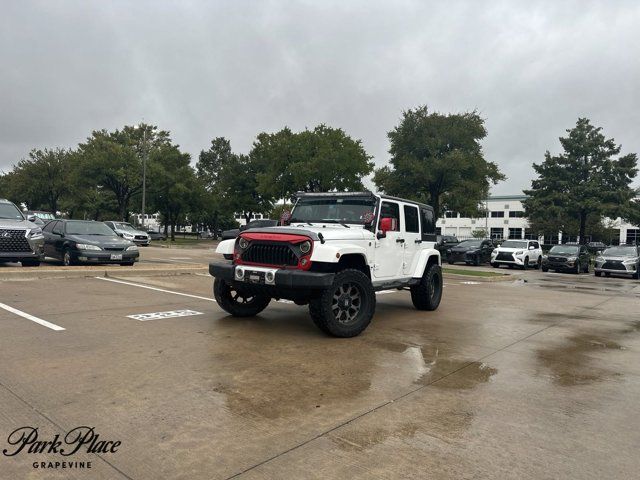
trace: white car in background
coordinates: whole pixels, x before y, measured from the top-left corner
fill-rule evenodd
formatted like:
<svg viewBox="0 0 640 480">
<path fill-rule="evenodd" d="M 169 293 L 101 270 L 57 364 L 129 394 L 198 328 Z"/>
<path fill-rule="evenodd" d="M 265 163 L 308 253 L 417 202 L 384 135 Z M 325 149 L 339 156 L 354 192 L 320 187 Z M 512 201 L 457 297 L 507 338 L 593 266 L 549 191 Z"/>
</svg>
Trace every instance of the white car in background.
<svg viewBox="0 0 640 480">
<path fill-rule="evenodd" d="M 105 224 L 110 228 L 119 236 L 127 240 L 131 241 L 140 246 L 148 246 L 151 241 L 150 237 L 147 232 L 141 231 L 134 228 L 131 224 L 124 222 L 110 221 L 106 221 Z"/>
<path fill-rule="evenodd" d="M 535 240 L 506 240 L 497 248 L 492 252 L 490 262 L 492 266 L 496 268 L 502 265 L 508 265 L 510 269 L 516 266 L 523 269 L 530 267 L 539 268 L 542 263 L 543 252 L 540 243 Z"/>
</svg>

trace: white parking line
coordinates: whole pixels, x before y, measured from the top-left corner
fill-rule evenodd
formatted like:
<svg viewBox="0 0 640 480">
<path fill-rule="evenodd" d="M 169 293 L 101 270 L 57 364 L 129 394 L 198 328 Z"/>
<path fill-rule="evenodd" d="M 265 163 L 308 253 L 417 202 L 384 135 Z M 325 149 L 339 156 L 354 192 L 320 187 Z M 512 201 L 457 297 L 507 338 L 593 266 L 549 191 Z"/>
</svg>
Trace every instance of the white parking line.
<svg viewBox="0 0 640 480">
<path fill-rule="evenodd" d="M 143 285 L 131 282 L 102 277 L 94 277 L 94 278 L 105 281 L 138 287 L 156 291 L 178 295 L 193 298 L 209 301 L 216 303 L 215 299 L 207 297 L 200 296 L 173 291 L 151 286 Z"/>
<path fill-rule="evenodd" d="M 192 310 L 185 309 L 179 310 L 160 312 L 148 313 L 141 314 L 129 315 L 126 317 L 141 321 L 145 321 L 162 319 L 188 316 L 203 315 L 203 312 L 194 311 Z"/>
<path fill-rule="evenodd" d="M 66 329 L 59 326 L 24 312 L 14 308 L 0 302 L 0 308 L 15 314 L 29 320 L 51 329 L 57 331 L 63 331 Z"/>
</svg>

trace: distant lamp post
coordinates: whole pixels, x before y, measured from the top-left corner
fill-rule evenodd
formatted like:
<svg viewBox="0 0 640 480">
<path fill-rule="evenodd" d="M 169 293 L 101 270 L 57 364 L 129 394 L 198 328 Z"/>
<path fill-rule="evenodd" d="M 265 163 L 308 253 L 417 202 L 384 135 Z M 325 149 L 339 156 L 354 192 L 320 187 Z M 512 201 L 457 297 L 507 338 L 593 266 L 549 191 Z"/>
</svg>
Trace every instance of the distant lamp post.
<svg viewBox="0 0 640 480">
<path fill-rule="evenodd" d="M 146 125 L 142 123 L 137 126 L 143 129 L 142 157 L 143 165 L 143 174 L 142 195 L 141 218 L 142 226 L 144 232 L 145 226 L 145 219 L 146 197 L 146 166 L 147 162 L 146 133 Z"/>
</svg>

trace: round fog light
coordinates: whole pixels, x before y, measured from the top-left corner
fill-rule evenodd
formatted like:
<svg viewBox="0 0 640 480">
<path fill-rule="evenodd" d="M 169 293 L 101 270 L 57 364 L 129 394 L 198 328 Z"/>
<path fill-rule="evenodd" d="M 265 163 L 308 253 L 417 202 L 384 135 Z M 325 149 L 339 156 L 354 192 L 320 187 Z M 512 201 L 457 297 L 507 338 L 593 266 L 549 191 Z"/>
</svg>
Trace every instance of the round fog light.
<svg viewBox="0 0 640 480">
<path fill-rule="evenodd" d="M 271 283 L 274 281 L 275 277 L 274 273 L 272 272 L 267 272 L 265 276 L 266 281 L 270 283 Z"/>
<path fill-rule="evenodd" d="M 242 279 L 244 276 L 244 271 L 243 269 L 238 267 L 237 269 L 236 267 L 235 275 L 237 279 Z"/>
</svg>

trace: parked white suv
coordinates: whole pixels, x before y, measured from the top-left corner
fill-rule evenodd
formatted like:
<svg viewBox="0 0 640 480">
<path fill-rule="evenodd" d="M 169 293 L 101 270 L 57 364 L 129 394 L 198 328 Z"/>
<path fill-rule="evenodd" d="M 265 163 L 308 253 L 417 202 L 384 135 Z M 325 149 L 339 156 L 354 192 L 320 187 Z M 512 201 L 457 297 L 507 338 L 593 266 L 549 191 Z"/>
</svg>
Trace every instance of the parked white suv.
<svg viewBox="0 0 640 480">
<path fill-rule="evenodd" d="M 543 253 L 539 242 L 535 240 L 506 240 L 497 248 L 491 254 L 491 265 L 496 268 L 502 265 L 508 265 L 510 269 L 516 266 L 523 269 L 530 267 L 539 268 L 542 263 Z"/>
<path fill-rule="evenodd" d="M 297 195 L 297 201 L 291 213 L 283 215 L 280 226 L 244 230 L 236 239 L 221 241 L 216 251 L 233 260 L 209 265 L 210 274 L 215 277 L 214 296 L 219 305 L 233 316 L 253 316 L 265 309 L 272 299 L 289 299 L 300 305 L 308 304 L 312 320 L 323 332 L 340 337 L 351 337 L 359 334 L 368 326 L 375 312 L 376 291 L 393 288 L 410 290 L 414 306 L 420 310 L 434 310 L 439 306 L 443 285 L 440 255 L 436 249 L 435 216 L 432 208 L 423 204 L 367 192 L 357 193 L 306 193 Z"/>
<path fill-rule="evenodd" d="M 147 246 L 152 242 L 147 232 L 135 229 L 130 223 L 113 221 L 106 221 L 105 224 L 110 228 L 119 236 L 127 240 L 131 241 L 140 246 Z"/>
</svg>

